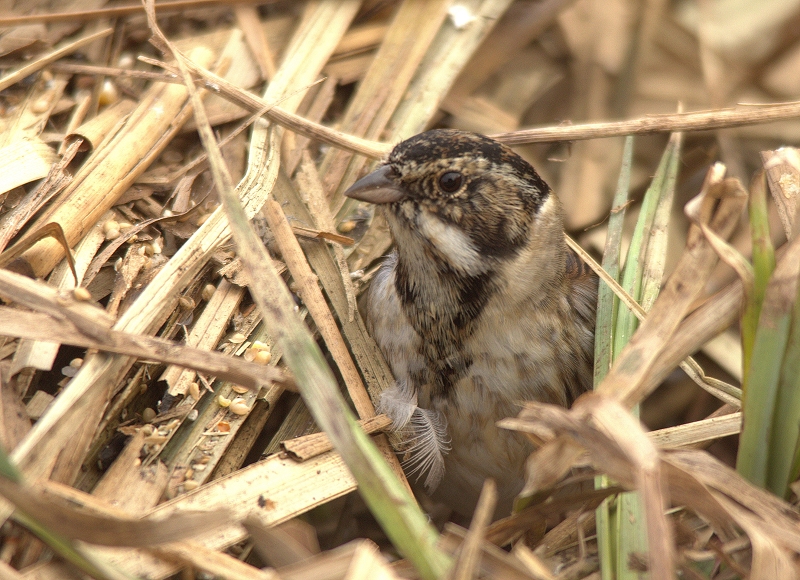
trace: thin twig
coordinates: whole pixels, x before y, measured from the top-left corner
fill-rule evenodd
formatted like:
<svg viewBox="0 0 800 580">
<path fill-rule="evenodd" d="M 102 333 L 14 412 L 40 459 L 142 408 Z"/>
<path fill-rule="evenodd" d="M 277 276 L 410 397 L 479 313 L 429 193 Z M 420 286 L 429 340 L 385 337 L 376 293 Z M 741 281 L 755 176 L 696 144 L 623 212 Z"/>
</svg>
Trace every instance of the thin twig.
<svg viewBox="0 0 800 580">
<path fill-rule="evenodd" d="M 72 21 L 97 20 L 122 17 L 141 13 L 144 9 L 141 3 L 137 3 L 124 6 L 118 6 L 91 10 L 33 14 L 16 16 L 7 16 L 0 18 L 0 27 L 11 27 L 26 24 Z M 226 10 L 228 5 L 235 3 L 267 4 L 269 0 L 178 0 L 173 2 L 158 3 L 157 9 L 160 15 L 186 10 L 218 5 Z"/>
<path fill-rule="evenodd" d="M 98 39 L 108 36 L 113 30 L 111 27 L 105 29 L 77 40 L 51 52 L 35 60 L 4 76 L 0 81 L 0 91 L 4 90 L 55 61 L 70 53 L 74 52 Z"/>
<path fill-rule="evenodd" d="M 659 115 L 650 115 L 623 121 L 601 122 L 526 129 L 512 132 L 495 134 L 491 137 L 510 146 L 542 142 L 555 142 L 591 139 L 617 136 L 663 132 L 700 131 L 765 123 L 793 118 L 800 117 L 800 101 L 782 103 L 742 105 L 736 108 L 720 109 Z"/>
</svg>

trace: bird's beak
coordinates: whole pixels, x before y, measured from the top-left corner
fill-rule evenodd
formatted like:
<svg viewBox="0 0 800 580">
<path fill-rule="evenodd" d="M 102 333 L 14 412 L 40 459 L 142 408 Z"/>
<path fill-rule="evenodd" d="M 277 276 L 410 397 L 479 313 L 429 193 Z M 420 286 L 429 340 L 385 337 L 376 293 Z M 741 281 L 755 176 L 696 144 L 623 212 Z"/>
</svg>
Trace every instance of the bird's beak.
<svg viewBox="0 0 800 580">
<path fill-rule="evenodd" d="M 406 194 L 404 190 L 389 177 L 391 170 L 390 166 L 384 165 L 356 182 L 344 192 L 344 195 L 351 198 L 376 204 L 382 204 L 396 202 L 404 198 Z"/>
</svg>

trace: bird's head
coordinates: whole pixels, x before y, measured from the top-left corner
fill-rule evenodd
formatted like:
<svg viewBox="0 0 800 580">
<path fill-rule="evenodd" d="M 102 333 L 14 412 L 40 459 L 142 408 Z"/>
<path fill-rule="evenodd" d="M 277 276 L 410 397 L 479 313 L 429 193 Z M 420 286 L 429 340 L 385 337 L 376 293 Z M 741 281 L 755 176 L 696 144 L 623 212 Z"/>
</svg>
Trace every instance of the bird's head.
<svg viewBox="0 0 800 580">
<path fill-rule="evenodd" d="M 353 185 L 344 194 L 350 198 L 385 205 L 387 218 L 399 252 L 418 246 L 424 248 L 425 256 L 444 261 L 455 270 L 468 275 L 477 275 L 491 269 L 493 263 L 514 257 L 528 246 L 536 230 L 547 238 L 562 232 L 561 209 L 550 188 L 529 163 L 507 147 L 485 136 L 459 130 L 439 129 L 419 134 L 397 145 L 382 166 Z"/>
</svg>

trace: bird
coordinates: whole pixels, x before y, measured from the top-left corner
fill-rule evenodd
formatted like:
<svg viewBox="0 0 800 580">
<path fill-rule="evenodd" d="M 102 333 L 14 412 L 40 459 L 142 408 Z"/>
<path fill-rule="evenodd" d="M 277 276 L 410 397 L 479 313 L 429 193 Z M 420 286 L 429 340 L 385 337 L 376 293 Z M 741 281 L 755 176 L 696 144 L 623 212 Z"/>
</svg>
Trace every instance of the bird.
<svg viewBox="0 0 800 580">
<path fill-rule="evenodd" d="M 354 183 L 343 195 L 379 206 L 388 223 L 394 248 L 373 277 L 365 296 L 366 324 L 392 370 L 396 383 L 384 391 L 376 407 L 388 416 L 404 442 L 401 454 L 407 475 L 423 479 L 428 495 L 465 517 L 472 515 L 485 479 L 493 478 L 497 487 L 496 518 L 508 515 L 524 483 L 525 461 L 533 449 L 524 435 L 497 427 L 497 421 L 517 414 L 523 401 L 532 400 L 566 406 L 591 387 L 598 278 L 565 242 L 562 204 L 552 190 L 527 161 L 506 146 L 484 135 L 452 129 L 433 129 L 398 143 L 376 170 Z"/>
</svg>

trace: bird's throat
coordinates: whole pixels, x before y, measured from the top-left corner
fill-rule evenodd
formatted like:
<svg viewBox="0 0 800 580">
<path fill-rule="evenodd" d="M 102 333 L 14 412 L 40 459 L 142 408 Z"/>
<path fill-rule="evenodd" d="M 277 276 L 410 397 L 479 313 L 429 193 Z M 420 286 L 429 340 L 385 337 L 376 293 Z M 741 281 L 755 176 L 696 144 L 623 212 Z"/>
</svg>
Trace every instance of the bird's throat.
<svg viewBox="0 0 800 580">
<path fill-rule="evenodd" d="M 446 397 L 456 382 L 465 374 L 472 362 L 462 346 L 473 332 L 487 303 L 495 291 L 493 276 L 491 271 L 472 276 L 455 271 L 435 259 L 421 260 L 410 259 L 400 252 L 395 268 L 395 288 L 409 322 L 419 335 L 427 338 L 422 343 L 423 355 L 428 363 L 428 369 L 436 369 L 428 376 L 419 378 L 418 384 L 430 384 L 432 398 Z M 434 278 L 438 283 L 431 283 Z"/>
</svg>

